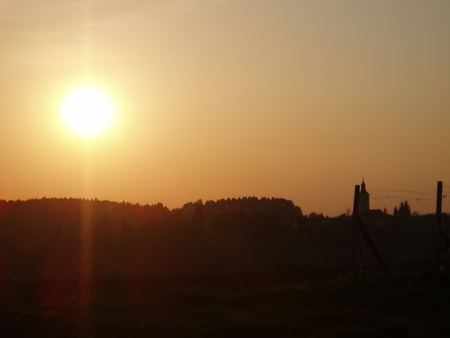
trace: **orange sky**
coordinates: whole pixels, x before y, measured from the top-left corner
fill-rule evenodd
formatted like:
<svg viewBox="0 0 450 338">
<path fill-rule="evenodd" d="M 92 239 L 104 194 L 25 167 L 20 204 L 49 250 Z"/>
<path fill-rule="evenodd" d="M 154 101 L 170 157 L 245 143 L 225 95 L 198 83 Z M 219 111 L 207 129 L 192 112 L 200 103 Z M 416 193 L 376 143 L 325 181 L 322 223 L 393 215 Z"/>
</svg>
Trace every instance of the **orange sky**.
<svg viewBox="0 0 450 338">
<path fill-rule="evenodd" d="M 161 1 L 51 0 L 0 0 L 0 155 L 0 198 L 9 200 L 48 197 L 83 197 L 154 204 L 160 201 L 172 209 L 190 201 L 246 196 L 291 198 L 306 214 L 314 211 L 335 217 L 352 207 L 354 186 L 365 177 L 373 208 L 387 207 L 389 212 L 404 199 L 408 200 L 413 210 L 423 213 L 435 211 L 434 195 L 438 179 L 444 181 L 444 194 L 450 190 L 450 113 L 450 1 L 361 1 L 167 0 Z M 112 130 L 88 142 L 70 132 L 61 121 L 59 108 L 65 94 L 86 83 L 99 87 L 116 102 L 117 120 Z M 425 194 L 394 192 L 399 190 L 429 193 Z M 444 212 L 449 207 L 444 197 Z"/>
</svg>

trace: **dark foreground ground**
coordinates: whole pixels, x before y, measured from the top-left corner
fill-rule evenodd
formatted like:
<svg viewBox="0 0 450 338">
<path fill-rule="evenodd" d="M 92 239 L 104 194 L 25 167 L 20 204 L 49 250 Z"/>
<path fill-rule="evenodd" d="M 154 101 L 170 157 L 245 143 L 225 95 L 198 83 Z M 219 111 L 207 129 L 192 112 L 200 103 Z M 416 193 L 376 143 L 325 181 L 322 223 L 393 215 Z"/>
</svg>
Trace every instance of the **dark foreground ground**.
<svg viewBox="0 0 450 338">
<path fill-rule="evenodd" d="M 432 277 L 418 274 L 369 275 L 364 278 L 349 279 L 337 269 L 298 268 L 263 271 L 207 275 L 173 276 L 139 280 L 110 279 L 93 283 L 72 281 L 3 282 L 0 293 L 0 337 L 226 337 L 450 337 L 450 276 L 446 274 Z"/>
</svg>

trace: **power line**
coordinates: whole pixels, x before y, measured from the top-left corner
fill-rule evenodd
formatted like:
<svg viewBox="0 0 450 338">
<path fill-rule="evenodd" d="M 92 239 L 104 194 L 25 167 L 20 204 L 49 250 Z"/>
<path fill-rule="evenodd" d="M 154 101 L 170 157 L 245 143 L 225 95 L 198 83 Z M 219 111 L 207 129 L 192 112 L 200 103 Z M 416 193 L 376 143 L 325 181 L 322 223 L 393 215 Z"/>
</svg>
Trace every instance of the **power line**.
<svg viewBox="0 0 450 338">
<path fill-rule="evenodd" d="M 383 196 L 378 197 L 376 196 L 369 195 L 371 199 L 378 203 L 378 200 L 406 200 L 405 201 L 409 200 L 420 204 L 421 201 L 425 202 L 430 201 L 436 201 L 436 193 L 425 192 L 421 191 L 409 190 L 400 190 L 378 189 L 367 189 L 369 193 L 376 192 L 384 192 Z M 450 196 L 450 185 L 441 185 L 446 188 L 442 190 L 442 204 L 450 204 Z M 391 192 L 394 195 L 390 195 Z M 401 195 L 395 195 L 399 193 Z M 395 203 L 394 201 L 390 203 Z"/>
<path fill-rule="evenodd" d="M 412 200 L 418 203 L 419 203 L 422 201 L 434 201 L 437 199 L 431 198 L 416 198 L 409 196 L 384 196 L 382 197 L 370 196 L 370 198 L 378 202 L 378 200 L 393 199 L 397 199 Z M 443 198 L 442 203 L 450 203 L 450 200 L 446 200 L 447 195 L 443 195 Z"/>
<path fill-rule="evenodd" d="M 374 189 L 370 189 L 370 191 L 383 192 L 401 193 L 407 193 L 418 194 L 434 196 L 436 195 L 432 193 L 421 192 L 406 190 L 388 190 Z"/>
<path fill-rule="evenodd" d="M 416 198 L 409 196 L 389 196 L 377 197 L 371 196 L 369 197 L 375 200 L 392 199 L 403 199 L 407 200 L 408 199 L 412 199 L 418 202 L 423 201 L 433 201 L 436 199 L 426 198 Z"/>
</svg>

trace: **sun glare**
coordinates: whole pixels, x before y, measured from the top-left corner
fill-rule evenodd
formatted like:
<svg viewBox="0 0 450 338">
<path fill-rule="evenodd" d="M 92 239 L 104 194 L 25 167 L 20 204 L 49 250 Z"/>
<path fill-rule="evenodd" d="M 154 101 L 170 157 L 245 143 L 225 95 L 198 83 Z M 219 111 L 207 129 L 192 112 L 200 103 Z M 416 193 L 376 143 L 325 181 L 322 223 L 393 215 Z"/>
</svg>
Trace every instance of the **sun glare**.
<svg viewBox="0 0 450 338">
<path fill-rule="evenodd" d="M 88 138 L 96 136 L 108 130 L 111 126 L 114 120 L 115 110 L 112 102 L 103 92 L 96 88 L 91 86 L 84 86 L 73 91 L 67 95 L 62 104 L 61 112 L 63 120 L 68 127 L 76 133 Z"/>
</svg>

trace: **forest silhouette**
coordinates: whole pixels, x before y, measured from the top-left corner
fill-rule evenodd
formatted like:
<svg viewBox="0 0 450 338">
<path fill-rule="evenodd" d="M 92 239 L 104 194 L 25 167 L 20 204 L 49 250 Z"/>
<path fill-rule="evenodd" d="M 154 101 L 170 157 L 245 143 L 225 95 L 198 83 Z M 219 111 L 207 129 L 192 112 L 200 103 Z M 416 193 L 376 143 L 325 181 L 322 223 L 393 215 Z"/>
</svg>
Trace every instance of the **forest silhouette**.
<svg viewBox="0 0 450 338">
<path fill-rule="evenodd" d="M 267 198 L 246 197 L 203 202 L 199 201 L 186 203 L 182 208 L 170 210 L 162 204 L 146 205 L 106 201 L 66 198 L 46 198 L 23 201 L 0 201 L 0 273 L 2 279 L 34 279 L 79 278 L 83 269 L 88 269 L 94 277 L 124 276 L 129 278 L 146 276 L 208 272 L 247 270 L 310 265 L 348 268 L 351 243 L 351 218 L 347 215 L 331 218 L 315 213 L 303 215 L 302 210 L 291 201 L 281 198 Z M 415 216 L 403 211 L 407 202 L 403 203 L 395 214 L 367 224 L 368 229 L 384 258 L 394 268 L 417 268 L 426 264 L 430 235 L 433 228 L 433 218 L 428 216 Z M 374 264 L 370 253 L 362 246 L 361 253 L 366 264 Z M 90 253 L 89 261 L 83 260 L 83 250 Z"/>
</svg>

